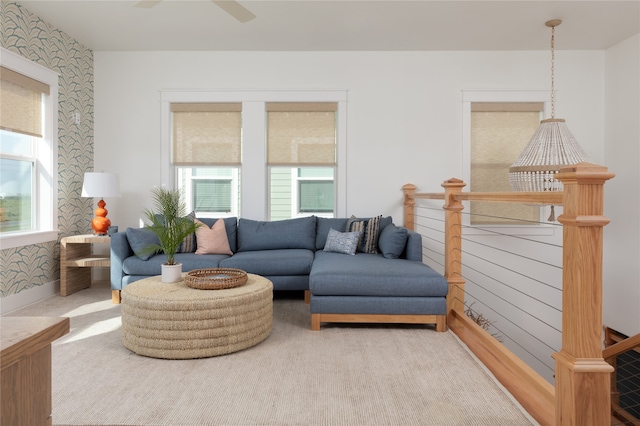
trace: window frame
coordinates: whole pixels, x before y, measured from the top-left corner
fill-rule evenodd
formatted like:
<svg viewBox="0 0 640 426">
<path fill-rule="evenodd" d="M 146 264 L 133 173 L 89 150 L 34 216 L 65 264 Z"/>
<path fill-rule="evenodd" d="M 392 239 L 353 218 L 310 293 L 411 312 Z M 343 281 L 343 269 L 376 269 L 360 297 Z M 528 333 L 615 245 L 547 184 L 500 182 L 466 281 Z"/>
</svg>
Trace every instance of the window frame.
<svg viewBox="0 0 640 426">
<path fill-rule="evenodd" d="M 51 70 L 4 48 L 0 50 L 0 64 L 4 67 L 39 81 L 48 85 L 50 89 L 49 95 L 43 95 L 44 112 L 43 117 L 43 137 L 36 140 L 35 154 L 37 158 L 33 184 L 35 188 L 34 229 L 26 231 L 13 231 L 6 233 L 0 233 L 0 239 L 1 249 L 6 249 L 53 241 L 57 241 L 59 232 L 58 225 L 57 190 L 58 172 L 57 156 L 58 136 L 58 74 Z"/>
<path fill-rule="evenodd" d="M 524 90 L 520 91 L 514 90 L 462 90 L 462 118 L 463 144 L 462 148 L 463 172 L 463 180 L 468 186 L 471 182 L 471 104 L 476 102 L 499 103 L 534 102 L 543 104 L 543 115 L 547 116 L 551 106 L 550 100 L 551 92 L 547 90 Z M 543 209 L 540 209 L 539 219 L 541 223 L 512 225 L 502 224 L 482 224 L 472 225 L 469 215 L 463 215 L 462 220 L 466 229 L 465 233 L 473 235 L 484 234 L 489 231 L 513 235 L 553 235 L 556 227 L 550 224 L 543 223 L 545 219 Z M 470 201 L 463 201 L 464 211 L 470 212 Z M 469 185 L 465 190 L 469 190 Z M 561 211 L 561 206 L 557 211 Z"/>
<path fill-rule="evenodd" d="M 269 175 L 266 152 L 266 111 L 265 107 L 268 102 L 338 102 L 338 109 L 336 119 L 336 162 L 334 178 L 336 195 L 335 202 L 335 217 L 345 216 L 347 211 L 346 188 L 347 90 L 197 90 L 164 90 L 160 92 L 161 122 L 161 184 L 171 188 L 176 187 L 171 156 L 171 119 L 170 104 L 181 102 L 242 102 L 242 163 L 240 167 L 240 209 L 239 216 L 260 220 L 269 220 Z"/>
</svg>

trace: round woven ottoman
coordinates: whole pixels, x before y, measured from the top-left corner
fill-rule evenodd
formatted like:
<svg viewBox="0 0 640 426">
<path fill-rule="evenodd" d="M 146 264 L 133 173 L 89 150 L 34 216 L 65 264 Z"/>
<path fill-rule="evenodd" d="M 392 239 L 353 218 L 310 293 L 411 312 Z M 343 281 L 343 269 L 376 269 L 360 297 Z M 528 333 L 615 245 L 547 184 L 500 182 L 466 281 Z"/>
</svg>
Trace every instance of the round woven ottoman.
<svg viewBox="0 0 640 426">
<path fill-rule="evenodd" d="M 203 290 L 190 288 L 182 281 L 175 283 L 164 283 L 159 276 L 136 281 L 122 289 L 122 341 L 125 347 L 138 354 L 151 357 L 169 359 L 187 359 L 217 356 L 246 349 L 265 340 L 271 334 L 273 314 L 273 284 L 267 279 L 257 275 L 249 274 L 245 285 L 229 289 L 213 290 Z"/>
</svg>

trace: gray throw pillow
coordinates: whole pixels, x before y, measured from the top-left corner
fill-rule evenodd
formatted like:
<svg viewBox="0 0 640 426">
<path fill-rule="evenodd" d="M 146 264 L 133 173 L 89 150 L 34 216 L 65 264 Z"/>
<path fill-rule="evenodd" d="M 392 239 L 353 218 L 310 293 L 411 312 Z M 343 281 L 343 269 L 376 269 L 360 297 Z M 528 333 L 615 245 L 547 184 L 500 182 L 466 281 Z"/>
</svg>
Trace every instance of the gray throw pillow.
<svg viewBox="0 0 640 426">
<path fill-rule="evenodd" d="M 400 257 L 404 250 L 408 236 L 407 228 L 398 227 L 394 224 L 387 225 L 381 232 L 378 243 L 378 248 L 385 258 L 396 259 Z"/>
<path fill-rule="evenodd" d="M 326 240 L 329 230 L 332 228 L 338 231 L 342 232 L 346 231 L 346 225 L 348 221 L 348 218 L 331 218 L 317 217 L 316 220 L 316 250 L 322 250 L 326 244 Z"/>
<path fill-rule="evenodd" d="M 345 232 L 343 233 L 331 228 L 328 233 L 324 251 L 342 253 L 344 254 L 355 255 L 356 250 L 361 233 L 359 231 L 353 232 Z"/>
<path fill-rule="evenodd" d="M 160 242 L 156 234 L 149 230 L 144 228 L 127 228 L 126 233 L 127 239 L 132 250 L 141 260 L 147 260 L 156 254 L 156 252 L 145 250 L 148 246 L 154 244 L 159 245 Z"/>
</svg>

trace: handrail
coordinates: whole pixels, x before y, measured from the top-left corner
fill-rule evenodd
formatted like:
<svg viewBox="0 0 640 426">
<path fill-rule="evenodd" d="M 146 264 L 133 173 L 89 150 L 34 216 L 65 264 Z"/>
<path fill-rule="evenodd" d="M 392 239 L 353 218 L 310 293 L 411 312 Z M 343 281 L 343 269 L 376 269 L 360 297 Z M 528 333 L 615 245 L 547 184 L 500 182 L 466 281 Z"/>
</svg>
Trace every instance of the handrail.
<svg viewBox="0 0 640 426">
<path fill-rule="evenodd" d="M 640 347 L 640 333 L 625 339 L 608 347 L 603 350 L 603 358 L 608 358 L 617 356 L 632 349 L 636 347 Z"/>
<path fill-rule="evenodd" d="M 420 199 L 435 199 L 444 200 L 445 198 L 444 192 L 440 192 L 442 193 L 416 193 L 413 198 Z"/>
<path fill-rule="evenodd" d="M 481 201 L 504 202 L 524 203 L 537 204 L 554 205 L 558 206 L 563 204 L 563 192 L 558 191 L 554 192 L 522 192 L 518 193 L 490 192 L 464 192 L 453 195 L 454 199 L 458 201 Z M 413 198 L 420 199 L 445 199 L 444 193 L 416 193 Z"/>
</svg>

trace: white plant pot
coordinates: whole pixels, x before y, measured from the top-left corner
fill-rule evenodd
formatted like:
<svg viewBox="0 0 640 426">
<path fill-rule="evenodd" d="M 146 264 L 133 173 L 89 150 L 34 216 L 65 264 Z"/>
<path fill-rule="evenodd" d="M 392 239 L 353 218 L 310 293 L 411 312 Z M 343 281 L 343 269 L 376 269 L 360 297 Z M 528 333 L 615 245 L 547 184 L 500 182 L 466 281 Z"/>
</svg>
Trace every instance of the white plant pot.
<svg viewBox="0 0 640 426">
<path fill-rule="evenodd" d="M 161 266 L 162 278 L 162 282 L 171 283 L 181 281 L 182 277 L 182 263 L 178 263 L 173 265 L 163 264 Z"/>
</svg>

